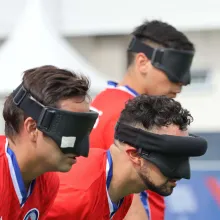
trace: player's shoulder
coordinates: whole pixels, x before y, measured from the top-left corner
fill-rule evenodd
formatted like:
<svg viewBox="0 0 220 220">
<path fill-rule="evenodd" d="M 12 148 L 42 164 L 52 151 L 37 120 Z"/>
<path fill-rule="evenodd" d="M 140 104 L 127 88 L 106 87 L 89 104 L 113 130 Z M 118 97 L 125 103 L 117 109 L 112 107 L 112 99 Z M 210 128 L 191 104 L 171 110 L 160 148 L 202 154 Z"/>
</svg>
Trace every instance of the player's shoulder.
<svg viewBox="0 0 220 220">
<path fill-rule="evenodd" d="M 99 181 L 103 181 L 102 180 L 105 175 L 106 165 L 106 150 L 97 148 L 91 148 L 89 154 L 88 158 L 81 157 L 77 158 L 77 163 L 73 165 L 70 171 L 66 173 L 59 173 L 60 183 L 65 185 L 66 184 L 70 184 L 77 190 L 86 190 L 90 188 L 93 184 L 95 182 L 97 183 L 96 187 L 99 187 Z"/>
<path fill-rule="evenodd" d="M 86 172 L 89 170 L 94 170 L 94 172 L 97 172 L 102 171 L 103 167 L 104 163 L 105 165 L 107 151 L 103 149 L 99 148 L 90 148 L 89 155 L 88 157 L 78 157 L 77 159 L 77 163 L 73 165 L 70 171 L 71 174 L 75 176 L 75 173 Z"/>
<path fill-rule="evenodd" d="M 54 202 L 49 211 L 47 215 L 46 219 L 50 220 L 51 219 L 86 219 L 87 215 L 89 214 L 91 210 L 91 206 L 90 204 L 93 200 L 93 198 L 91 199 L 88 198 L 88 193 L 85 191 L 75 189 L 71 184 L 61 184 L 57 195 Z"/>
<path fill-rule="evenodd" d="M 10 179 L 8 173 L 9 175 L 9 168 L 8 163 L 5 152 L 6 138 L 5 136 L 0 136 L 0 198 L 2 197 L 1 193 L 6 194 L 6 190 L 9 190 L 8 182 Z"/>
<path fill-rule="evenodd" d="M 101 116 L 99 120 L 99 126 L 104 126 L 112 120 L 115 121 L 119 116 L 125 105 L 128 100 L 133 98 L 133 96 L 127 92 L 121 90 L 113 89 L 112 89 L 109 88 L 97 95 L 91 105 L 91 110 L 93 107 L 93 110 L 97 110 Z"/>
<path fill-rule="evenodd" d="M 115 88 L 108 88 L 98 94 L 94 100 L 94 102 L 105 98 L 107 97 L 111 98 L 111 99 L 116 101 L 119 100 L 126 100 L 130 98 L 133 98 L 133 95 L 132 95 L 126 91 Z"/>
<path fill-rule="evenodd" d="M 97 95 L 91 105 L 95 107 L 100 105 L 111 106 L 112 108 L 112 104 L 113 102 L 115 107 L 117 105 L 115 104 L 124 105 L 126 101 L 133 98 L 133 96 L 129 93 L 125 91 L 117 89 L 118 88 L 107 88 L 107 89 L 103 91 Z"/>
<path fill-rule="evenodd" d="M 77 160 L 77 164 L 73 166 L 73 169 L 77 169 L 82 170 L 86 172 L 89 168 L 89 170 L 93 170 L 97 172 L 102 172 L 103 169 L 105 164 L 107 152 L 105 149 L 97 148 L 90 148 L 89 155 L 87 158 L 83 157 L 79 157 Z"/>
<path fill-rule="evenodd" d="M 0 157 L 4 155 L 5 153 L 5 147 L 6 141 L 6 137 L 2 135 L 0 135 Z"/>
</svg>

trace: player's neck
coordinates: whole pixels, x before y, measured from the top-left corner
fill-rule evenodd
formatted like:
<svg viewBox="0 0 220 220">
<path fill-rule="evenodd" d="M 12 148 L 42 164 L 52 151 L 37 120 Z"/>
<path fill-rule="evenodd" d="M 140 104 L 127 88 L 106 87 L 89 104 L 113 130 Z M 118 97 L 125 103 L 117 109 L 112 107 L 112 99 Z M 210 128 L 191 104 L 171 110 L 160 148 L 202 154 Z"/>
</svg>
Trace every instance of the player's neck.
<svg viewBox="0 0 220 220">
<path fill-rule="evenodd" d="M 17 162 L 20 169 L 20 171 L 26 188 L 27 190 L 29 186 L 32 181 L 33 180 L 37 177 L 43 173 L 42 168 L 42 164 L 39 164 L 37 158 L 33 158 L 31 153 L 29 152 L 31 151 L 23 151 L 24 144 L 20 142 L 19 141 L 19 140 L 14 143 L 10 140 L 8 140 L 9 142 L 9 146 L 14 153 L 16 157 Z"/>
<path fill-rule="evenodd" d="M 112 178 L 108 192 L 110 197 L 113 202 L 117 203 L 123 198 L 128 195 L 135 193 L 138 193 L 144 190 L 142 182 L 137 181 L 138 178 L 135 172 L 135 175 L 132 170 L 124 164 L 128 164 L 123 162 L 119 155 L 119 149 L 113 145 L 112 145 L 110 149 L 111 154 L 113 163 L 113 174 Z"/>
<path fill-rule="evenodd" d="M 131 72 L 132 70 L 132 69 L 127 72 L 122 80 L 123 81 L 120 81 L 118 85 L 120 86 L 124 86 L 126 85 L 133 89 L 134 90 L 139 94 L 141 94 L 145 93 L 145 92 L 144 88 L 142 88 L 136 77 L 136 75 Z"/>
</svg>

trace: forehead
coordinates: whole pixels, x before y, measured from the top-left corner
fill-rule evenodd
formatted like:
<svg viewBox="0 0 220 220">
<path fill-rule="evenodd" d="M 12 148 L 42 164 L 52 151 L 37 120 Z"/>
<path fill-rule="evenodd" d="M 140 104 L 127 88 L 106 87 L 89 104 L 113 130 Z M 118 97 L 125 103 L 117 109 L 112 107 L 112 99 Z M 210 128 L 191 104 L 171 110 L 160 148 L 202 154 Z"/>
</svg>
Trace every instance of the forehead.
<svg viewBox="0 0 220 220">
<path fill-rule="evenodd" d="M 159 128 L 157 128 L 153 129 L 153 132 L 157 134 L 162 134 L 160 135 L 164 134 L 168 135 L 183 136 L 187 136 L 189 135 L 188 130 L 183 130 L 185 131 L 180 130 L 178 126 L 176 125 L 170 125 L 168 126 L 166 128 L 166 126 Z"/>
<path fill-rule="evenodd" d="M 73 97 L 75 98 L 70 98 L 63 100 L 59 101 L 58 104 L 59 108 L 65 110 L 75 112 L 88 112 L 89 110 L 89 104 L 90 104 L 89 102 L 86 98 L 82 97 Z"/>
</svg>

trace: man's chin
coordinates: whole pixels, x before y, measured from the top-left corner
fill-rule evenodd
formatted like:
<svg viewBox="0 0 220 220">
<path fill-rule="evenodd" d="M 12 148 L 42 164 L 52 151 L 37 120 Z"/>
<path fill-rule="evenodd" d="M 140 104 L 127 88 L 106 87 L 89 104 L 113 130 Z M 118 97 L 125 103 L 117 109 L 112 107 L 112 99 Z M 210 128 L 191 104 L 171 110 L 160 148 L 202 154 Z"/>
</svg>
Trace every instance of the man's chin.
<svg viewBox="0 0 220 220">
<path fill-rule="evenodd" d="M 69 172 L 71 170 L 72 166 L 75 166 L 73 165 L 69 164 L 61 167 L 60 166 L 58 172 L 64 172 L 62 173 Z"/>
<path fill-rule="evenodd" d="M 173 189 L 170 189 L 169 193 L 168 191 L 164 191 L 158 190 L 158 192 L 155 192 L 158 194 L 164 197 L 170 196 L 173 192 Z"/>
<path fill-rule="evenodd" d="M 168 192 L 163 192 L 159 194 L 162 195 L 160 196 L 166 197 L 171 195 L 172 193 L 173 192 L 166 193 Z"/>
</svg>

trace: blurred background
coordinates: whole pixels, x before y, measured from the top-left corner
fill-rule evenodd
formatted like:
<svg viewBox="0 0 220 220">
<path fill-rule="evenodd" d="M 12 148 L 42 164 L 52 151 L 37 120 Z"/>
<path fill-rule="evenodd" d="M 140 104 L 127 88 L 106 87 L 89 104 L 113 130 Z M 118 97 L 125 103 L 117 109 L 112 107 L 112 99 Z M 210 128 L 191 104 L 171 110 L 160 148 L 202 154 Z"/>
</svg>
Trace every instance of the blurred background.
<svg viewBox="0 0 220 220">
<path fill-rule="evenodd" d="M 194 121 L 190 130 L 207 138 L 209 145 L 208 153 L 203 157 L 191 161 L 192 170 L 192 179 L 188 181 L 182 180 L 174 191 L 173 195 L 167 198 L 166 220 L 195 220 L 220 219 L 220 83 L 220 1 L 216 0 L 202 1 L 195 0 L 193 1 L 187 0 L 179 2 L 172 0 L 165 1 L 161 0 L 154 1 L 146 0 L 113 0 L 109 1 L 97 0 L 0 0 L 0 111 L 2 109 L 5 98 L 21 81 L 22 72 L 29 68 L 48 64 L 79 71 L 90 77 L 91 81 L 91 93 L 93 97 L 100 91 L 105 88 L 107 80 L 120 80 L 126 71 L 126 51 L 130 37 L 129 33 L 138 25 L 147 19 L 160 19 L 173 25 L 185 33 L 196 46 L 196 53 L 192 70 L 192 84 L 183 89 L 183 93 L 176 98 L 194 115 Z M 0 133 L 4 133 L 4 124 L 1 113 L 0 118 Z"/>
</svg>

